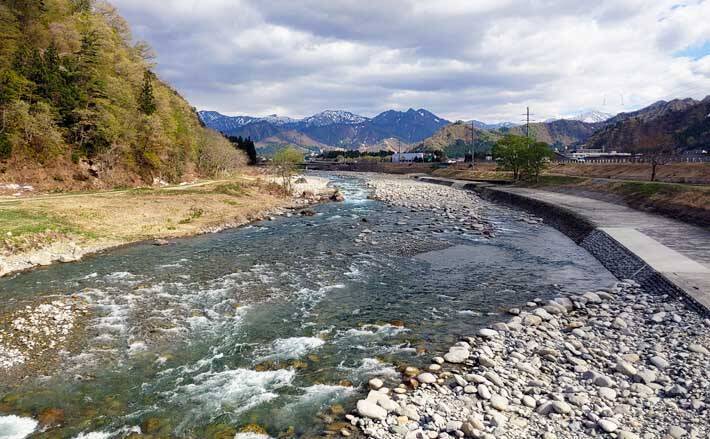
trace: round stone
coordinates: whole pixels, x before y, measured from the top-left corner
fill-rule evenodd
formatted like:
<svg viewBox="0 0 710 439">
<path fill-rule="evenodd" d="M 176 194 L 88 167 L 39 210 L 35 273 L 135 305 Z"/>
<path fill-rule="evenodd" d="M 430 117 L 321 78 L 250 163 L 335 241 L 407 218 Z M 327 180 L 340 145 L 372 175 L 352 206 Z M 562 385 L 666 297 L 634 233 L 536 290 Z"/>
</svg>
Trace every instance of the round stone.
<svg viewBox="0 0 710 439">
<path fill-rule="evenodd" d="M 610 433 L 616 431 L 618 428 L 617 424 L 609 420 L 605 419 L 600 419 L 597 423 L 598 426 L 605 432 Z"/>
<path fill-rule="evenodd" d="M 418 374 L 417 379 L 418 381 L 425 384 L 430 384 L 435 383 L 437 379 L 436 378 L 433 374 L 429 373 L 423 373 L 419 375 Z"/>
</svg>

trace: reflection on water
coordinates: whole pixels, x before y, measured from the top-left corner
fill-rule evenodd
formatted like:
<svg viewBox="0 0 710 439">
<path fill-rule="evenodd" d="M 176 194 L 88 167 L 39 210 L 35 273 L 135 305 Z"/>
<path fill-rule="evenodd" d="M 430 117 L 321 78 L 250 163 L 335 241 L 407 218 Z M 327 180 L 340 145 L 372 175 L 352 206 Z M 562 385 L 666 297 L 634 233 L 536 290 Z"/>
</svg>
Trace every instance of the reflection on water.
<svg viewBox="0 0 710 439">
<path fill-rule="evenodd" d="M 361 389 L 355 388 L 373 375 L 397 378 L 397 366 L 426 364 L 426 352 L 444 350 L 459 337 L 500 318 L 498 312 L 538 297 L 550 297 L 561 289 L 577 291 L 606 286 L 614 279 L 589 255 L 552 228 L 517 221 L 518 213 L 489 205 L 485 214 L 496 227 L 497 236 L 489 240 L 474 235 L 411 233 L 401 232 L 432 222 L 425 214 L 401 211 L 367 199 L 367 189 L 355 178 L 333 178 L 347 196 L 347 202 L 316 207 L 317 216 L 284 218 L 218 234 L 181 240 L 169 247 L 131 246 L 75 264 L 56 266 L 0 281 L 0 309 L 10 309 L 28 300 L 54 294 L 78 294 L 89 304 L 91 315 L 81 352 L 67 356 L 64 365 L 50 376 L 0 388 L 0 413 L 35 415 L 48 407 L 64 409 L 65 426 L 51 431 L 53 437 L 75 437 L 81 433 L 103 432 L 105 437 L 122 437 L 141 428 L 159 435 L 205 437 L 251 424 L 262 425 L 273 437 L 289 430 L 299 435 L 320 433 L 318 413 L 337 402 L 348 408 Z M 373 231 L 379 245 L 355 245 L 355 239 L 365 227 Z M 421 253 L 411 256 L 412 242 Z"/>
</svg>

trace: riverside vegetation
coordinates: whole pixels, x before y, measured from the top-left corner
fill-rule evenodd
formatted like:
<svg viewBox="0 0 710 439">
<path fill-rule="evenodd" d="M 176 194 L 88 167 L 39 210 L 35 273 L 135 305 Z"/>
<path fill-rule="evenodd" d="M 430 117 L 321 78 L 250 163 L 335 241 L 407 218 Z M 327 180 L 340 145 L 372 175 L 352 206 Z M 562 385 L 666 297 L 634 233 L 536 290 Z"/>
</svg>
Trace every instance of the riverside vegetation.
<svg viewBox="0 0 710 439">
<path fill-rule="evenodd" d="M 199 175 L 209 176 L 239 168 L 246 163 L 246 157 L 219 134 L 203 127 L 194 110 L 181 96 L 153 73 L 152 50 L 144 43 L 134 44 L 128 25 L 108 3 L 89 0 L 54 0 L 20 1 L 11 0 L 0 3 L 0 110 L 0 181 L 21 181 L 38 189 L 89 189 L 139 185 L 160 180 L 177 183 Z"/>
<path fill-rule="evenodd" d="M 193 108 L 175 91 L 153 74 L 152 52 L 145 43 L 134 43 L 127 23 L 109 3 L 90 0 L 58 0 L 12 1 L 0 3 L 0 140 L 0 275 L 57 261 L 68 262 L 105 248 L 146 239 L 178 237 L 238 225 L 268 215 L 276 208 L 293 205 L 289 192 L 245 166 L 256 161 L 254 145 L 249 139 L 234 138 L 234 145 L 218 133 L 204 127 Z M 309 202 L 319 198 L 324 187 L 316 185 L 305 198 Z M 52 195 L 44 193 L 84 190 L 86 192 Z"/>
</svg>

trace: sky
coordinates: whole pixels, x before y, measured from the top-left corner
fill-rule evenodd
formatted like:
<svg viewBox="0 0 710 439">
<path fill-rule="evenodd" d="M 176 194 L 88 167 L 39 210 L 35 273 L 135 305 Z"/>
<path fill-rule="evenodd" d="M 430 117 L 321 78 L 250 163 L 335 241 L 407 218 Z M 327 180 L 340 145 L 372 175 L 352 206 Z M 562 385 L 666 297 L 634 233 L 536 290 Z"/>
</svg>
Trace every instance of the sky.
<svg viewBox="0 0 710 439">
<path fill-rule="evenodd" d="M 710 91 L 710 0 L 594 0 L 436 0 L 111 0 L 132 26 L 134 39 L 147 41 L 156 51 L 157 73 L 181 92 L 196 108 L 235 115 L 304 117 L 327 109 L 351 111 L 369 117 L 389 109 L 424 108 L 450 120 L 520 121 L 528 105 L 536 121 L 593 110 L 614 114 L 633 110 L 662 99 L 693 97 L 703 99 Z"/>
</svg>

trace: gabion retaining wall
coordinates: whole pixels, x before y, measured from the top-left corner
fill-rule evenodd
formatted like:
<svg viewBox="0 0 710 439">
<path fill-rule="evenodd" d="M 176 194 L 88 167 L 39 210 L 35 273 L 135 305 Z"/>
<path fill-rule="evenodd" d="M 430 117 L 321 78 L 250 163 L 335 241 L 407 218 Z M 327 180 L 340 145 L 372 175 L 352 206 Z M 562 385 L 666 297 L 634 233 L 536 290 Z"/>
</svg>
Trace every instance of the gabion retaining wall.
<svg viewBox="0 0 710 439">
<path fill-rule="evenodd" d="M 490 184 L 467 183 L 460 186 L 464 189 L 474 191 L 484 199 L 522 209 L 543 218 L 547 224 L 552 225 L 584 248 L 604 265 L 610 272 L 620 279 L 631 279 L 639 283 L 645 290 L 658 295 L 669 295 L 681 298 L 703 315 L 710 315 L 710 309 L 706 308 L 685 291 L 677 286 L 663 275 L 650 267 L 640 258 L 603 231 L 597 228 L 595 224 L 586 218 L 566 208 L 518 194 L 498 190 Z M 454 186 L 454 182 L 424 176 L 420 181 L 450 186 Z"/>
</svg>

